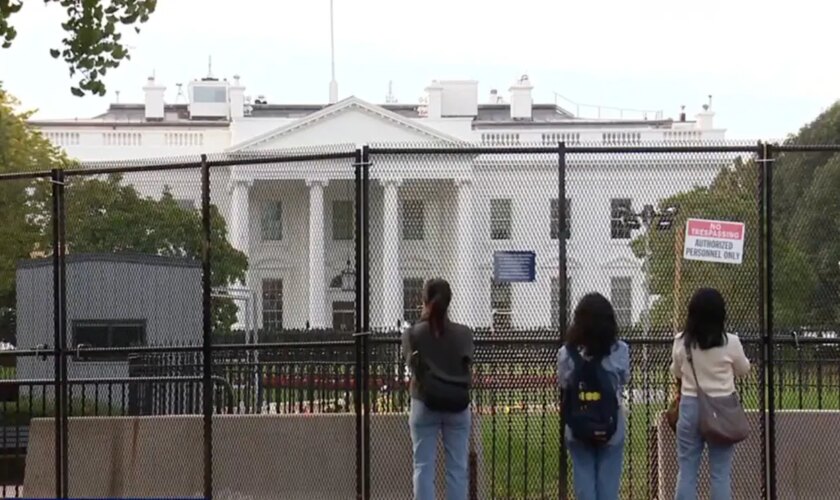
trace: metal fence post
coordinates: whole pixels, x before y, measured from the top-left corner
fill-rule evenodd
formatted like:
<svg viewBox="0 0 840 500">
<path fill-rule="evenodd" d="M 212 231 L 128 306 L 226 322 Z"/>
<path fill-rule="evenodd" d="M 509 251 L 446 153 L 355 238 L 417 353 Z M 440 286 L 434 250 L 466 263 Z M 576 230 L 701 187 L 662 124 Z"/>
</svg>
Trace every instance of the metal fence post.
<svg viewBox="0 0 840 500">
<path fill-rule="evenodd" d="M 767 390 L 767 464 L 766 468 L 767 480 L 767 492 L 769 500 L 776 500 L 777 496 L 776 485 L 776 458 L 775 413 L 774 322 L 773 263 L 773 223 L 772 199 L 773 181 L 772 183 L 773 145 L 763 144 L 760 160 L 762 184 L 764 188 L 763 209 L 765 221 L 764 248 L 764 266 L 762 270 L 763 274 L 765 310 L 763 318 L 764 322 L 763 328 L 764 332 L 766 353 L 765 373 Z"/>
<path fill-rule="evenodd" d="M 69 414 L 72 410 L 69 394 L 69 381 L 67 363 L 67 311 L 66 246 L 66 229 L 65 180 L 64 170 L 59 168 L 58 173 L 59 210 L 58 214 L 59 224 L 59 243 L 60 301 L 60 345 L 59 349 L 61 388 L 61 419 L 62 433 L 61 438 L 62 450 L 62 480 L 63 498 L 68 498 L 70 494 L 69 489 L 69 441 L 68 418 Z"/>
<path fill-rule="evenodd" d="M 55 426 L 54 431 L 55 487 L 56 499 L 67 498 L 66 462 L 66 401 L 65 397 L 66 377 L 66 367 L 63 353 L 66 342 L 65 330 L 66 326 L 64 311 L 66 290 L 64 283 L 64 218 L 63 196 L 64 192 L 63 171 L 59 169 L 51 169 L 52 203 L 53 289 L 54 324 L 54 422 Z"/>
<path fill-rule="evenodd" d="M 212 359 L 212 341 L 211 262 L 211 226 L 210 203 L 210 181 L 209 168 L 206 154 L 201 154 L 201 194 L 202 228 L 202 301 L 203 323 L 203 341 L 202 345 L 203 359 L 203 442 L 204 488 L 204 498 L 208 500 L 212 499 L 212 426 L 213 404 Z"/>
<path fill-rule="evenodd" d="M 560 142 L 558 146 L 558 220 L 559 225 L 558 238 L 558 260 L 559 264 L 558 275 L 559 290 L 558 297 L 558 339 L 561 347 L 565 341 L 567 331 L 568 313 L 566 305 L 568 301 L 567 268 L 567 244 L 566 235 L 568 231 L 566 217 L 566 146 L 564 142 Z M 561 408 L 560 415 L 560 423 L 559 444 L 560 450 L 559 467 L 560 471 L 559 498 L 563 500 L 568 499 L 568 473 L 567 452 L 565 440 L 565 418 Z M 561 402 L 564 395 L 561 390 L 560 395 Z"/>
<path fill-rule="evenodd" d="M 363 477 L 363 450 L 362 389 L 361 381 L 363 376 L 362 355 L 363 347 L 362 343 L 363 321 L 362 289 L 363 247 L 363 231 L 362 231 L 364 212 L 362 189 L 362 151 L 360 147 L 355 151 L 354 164 L 354 200 L 355 206 L 354 215 L 355 271 L 355 307 L 354 311 L 355 319 L 355 326 L 354 379 L 353 392 L 356 432 L 356 500 L 361 500 L 364 494 Z"/>
<path fill-rule="evenodd" d="M 757 178 L 758 182 L 757 189 L 758 226 L 757 241 L 757 265 L 759 277 L 758 282 L 758 302 L 760 323 L 759 328 L 759 347 L 758 351 L 759 361 L 757 382 L 758 388 L 759 421 L 761 444 L 760 450 L 762 479 L 761 486 L 761 498 L 766 500 L 768 475 L 767 462 L 767 452 L 769 443 L 767 439 L 766 364 L 768 341 L 765 322 L 766 309 L 765 278 L 764 272 L 765 266 L 765 234 L 766 214 L 764 205 L 766 188 L 764 175 L 765 171 L 765 150 L 764 145 L 760 140 L 757 145 L 756 158 Z"/>
<path fill-rule="evenodd" d="M 369 245 L 370 233 L 370 198 L 369 194 L 370 182 L 370 155 L 368 146 L 364 144 L 361 148 L 362 188 L 363 217 L 362 222 L 362 251 L 363 263 L 362 272 L 363 276 L 362 283 L 362 351 L 363 377 L 362 381 L 363 401 L 363 446 L 364 500 L 371 499 L 370 481 L 370 416 L 371 406 L 369 381 L 370 383 L 370 360 L 369 355 L 370 345 L 368 341 L 370 330 L 370 257 Z"/>
</svg>

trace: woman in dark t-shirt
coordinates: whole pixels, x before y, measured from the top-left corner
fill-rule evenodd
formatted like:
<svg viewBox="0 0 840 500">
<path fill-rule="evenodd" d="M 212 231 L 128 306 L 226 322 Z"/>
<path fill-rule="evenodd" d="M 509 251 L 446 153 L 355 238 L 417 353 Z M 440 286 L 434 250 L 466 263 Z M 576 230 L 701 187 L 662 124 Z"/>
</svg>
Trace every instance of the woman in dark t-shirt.
<svg viewBox="0 0 840 500">
<path fill-rule="evenodd" d="M 402 338 L 403 351 L 411 371 L 411 408 L 409 422 L 413 446 L 414 472 L 413 479 L 415 500 L 435 500 L 435 475 L 438 434 L 442 434 L 446 456 L 447 500 L 466 500 L 468 491 L 468 459 L 471 417 L 470 408 L 457 412 L 443 412 L 429 409 L 424 402 L 423 392 L 419 390 L 415 374 L 418 355 L 448 376 L 469 378 L 474 349 L 472 330 L 466 326 L 448 320 L 448 310 L 452 296 L 449 283 L 441 279 L 433 279 L 426 282 L 423 291 L 423 311 L 420 322 L 404 332 Z"/>
</svg>

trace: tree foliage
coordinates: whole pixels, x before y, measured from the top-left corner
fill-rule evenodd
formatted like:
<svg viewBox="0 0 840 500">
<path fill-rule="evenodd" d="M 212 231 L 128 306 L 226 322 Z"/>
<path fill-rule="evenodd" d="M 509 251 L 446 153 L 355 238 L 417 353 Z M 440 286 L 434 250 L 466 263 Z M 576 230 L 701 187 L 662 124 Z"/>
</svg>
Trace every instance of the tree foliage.
<svg viewBox="0 0 840 500">
<path fill-rule="evenodd" d="M 191 258 L 200 261 L 202 254 L 202 228 L 200 211 L 181 207 L 166 189 L 159 198 L 144 197 L 132 186 L 118 176 L 98 177 L 67 177 L 65 186 L 67 251 L 71 253 L 106 252 L 128 252 Z M 15 308 L 15 275 L 18 261 L 52 251 L 52 186 L 48 178 L 33 180 L 0 180 L 0 324 L 7 323 Z M 26 122 L 28 114 L 15 111 L 17 102 L 0 88 L 0 173 L 41 171 L 72 166 L 72 162 Z M 247 268 L 247 257 L 228 244 L 226 224 L 217 207 L 211 205 L 211 284 L 220 287 L 243 279 Z M 236 307 L 229 301 L 216 301 L 213 310 L 215 332 L 227 332 L 235 321 Z"/>
<path fill-rule="evenodd" d="M 800 320 L 802 325 L 817 328 L 829 327 L 840 322 L 840 196 L 840 155 L 830 152 L 794 152 L 780 155 L 773 166 L 773 199 L 772 216 L 775 241 L 791 240 L 805 258 L 797 266 L 794 272 L 812 275 L 815 281 L 814 287 L 792 290 L 786 276 L 775 273 L 774 290 L 777 294 L 781 293 L 800 294 L 808 303 L 807 311 Z M 840 140 L 840 102 L 831 107 L 789 139 L 789 144 L 837 144 Z"/>
<path fill-rule="evenodd" d="M 105 178 L 72 177 L 67 179 L 65 188 L 66 246 L 68 253 L 126 252 L 201 260 L 203 247 L 202 219 L 200 211 L 181 207 L 165 187 L 160 199 L 143 197 L 119 175 L 111 175 Z M 211 205 L 211 286 L 224 287 L 233 282 L 244 281 L 247 261 L 245 254 L 232 247 L 228 241 L 225 221 L 215 205 Z M 213 312 L 214 332 L 227 332 L 236 320 L 236 307 L 231 301 L 216 301 Z M 40 202 L 41 212 L 37 218 L 47 227 L 51 224 L 51 209 L 46 202 Z M 44 237 L 38 245 L 51 250 L 51 241 Z M 41 200 L 49 199 L 42 195 Z"/>
<path fill-rule="evenodd" d="M 81 97 L 88 93 L 101 96 L 105 94 L 106 88 L 103 79 L 109 70 L 116 68 L 125 60 L 130 59 L 129 50 L 123 42 L 123 28 L 132 28 L 139 33 L 141 24 L 145 23 L 156 8 L 157 0 L 42 0 L 47 4 L 57 4 L 67 12 L 61 27 L 65 32 L 61 48 L 50 49 L 50 55 L 54 58 L 60 58 L 68 65 L 70 76 L 77 78 L 77 83 L 70 89 L 73 94 Z M 0 47 L 9 48 L 16 37 L 17 31 L 9 20 L 22 8 L 23 0 L 0 0 Z"/>
<path fill-rule="evenodd" d="M 31 187 L 32 182 L 28 180 L 0 180 L 0 321 L 9 336 L 14 324 L 15 284 L 15 272 L 17 261 L 29 257 L 41 235 L 41 229 L 29 216 L 32 209 L 27 188 Z M 40 133 L 28 126 L 26 121 L 31 114 L 15 110 L 20 104 L 0 86 L 0 173 L 29 172 L 54 168 L 61 168 L 69 164 L 68 160 L 47 141 Z"/>
<path fill-rule="evenodd" d="M 683 326 L 687 300 L 698 287 L 708 286 L 719 288 L 727 299 L 731 326 L 753 331 L 760 325 L 759 310 L 758 223 L 759 205 L 758 192 L 759 170 L 754 160 L 740 158 L 720 172 L 711 185 L 676 194 L 660 201 L 660 207 L 679 205 L 680 210 L 673 230 L 651 232 L 651 292 L 658 297 L 652 309 L 651 318 L 654 326 L 667 331 Z M 773 263 L 774 322 L 781 329 L 807 328 L 827 328 L 840 322 L 840 183 L 840 156 L 831 152 L 792 152 L 777 156 L 773 165 L 772 204 L 770 208 L 773 231 Z M 746 234 L 743 265 L 720 264 L 683 260 L 680 245 L 687 217 L 746 222 Z M 834 106 L 788 139 L 789 143 L 814 144 L 834 144 L 840 141 L 840 104 Z M 636 256 L 644 256 L 644 234 L 632 242 Z M 679 273 L 675 264 L 680 260 Z"/>
</svg>

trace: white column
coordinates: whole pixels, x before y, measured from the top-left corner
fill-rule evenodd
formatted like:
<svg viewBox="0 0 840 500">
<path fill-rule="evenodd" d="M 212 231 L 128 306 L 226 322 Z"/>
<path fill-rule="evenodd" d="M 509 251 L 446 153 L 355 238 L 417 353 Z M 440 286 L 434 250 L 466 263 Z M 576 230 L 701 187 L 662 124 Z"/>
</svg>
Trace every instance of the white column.
<svg viewBox="0 0 840 500">
<path fill-rule="evenodd" d="M 456 309 L 456 321 L 460 322 L 469 326 L 474 326 L 474 299 L 477 295 L 474 284 L 474 271 L 475 259 L 473 242 L 472 179 L 456 179 L 457 195 L 457 214 L 456 239 L 457 243 L 456 258 L 456 281 L 454 290 Z"/>
<path fill-rule="evenodd" d="M 231 199 L 229 223 L 230 227 L 230 235 L 231 245 L 238 250 L 248 254 L 249 234 L 249 192 L 250 182 L 243 180 L 235 180 L 231 182 Z"/>
<path fill-rule="evenodd" d="M 383 222 L 384 226 L 383 237 L 383 295 L 382 299 L 383 309 L 383 327 L 396 327 L 396 321 L 402 319 L 401 303 L 402 299 L 399 262 L 399 213 L 398 206 L 399 200 L 398 191 L 402 181 L 398 179 L 382 179 L 382 183 L 384 187 L 384 199 Z"/>
<path fill-rule="evenodd" d="M 244 253 L 250 258 L 249 246 L 249 225 L 250 221 L 249 212 L 249 192 L 252 181 L 239 179 L 231 181 L 230 190 L 231 196 L 229 218 L 228 222 L 230 229 L 230 242 L 233 247 Z M 250 323 L 246 322 L 247 304 L 244 299 L 238 299 L 234 301 L 237 307 L 237 319 L 234 328 L 245 329 Z M 228 288 L 234 294 L 244 296 L 248 295 L 247 274 L 246 272 L 246 280 L 241 283 L 231 283 Z"/>
<path fill-rule="evenodd" d="M 327 322 L 325 308 L 326 287 L 325 276 L 324 225 L 324 204 L 323 193 L 327 180 L 307 180 L 306 183 L 309 188 L 309 317 L 310 327 L 318 329 L 327 327 Z"/>
</svg>

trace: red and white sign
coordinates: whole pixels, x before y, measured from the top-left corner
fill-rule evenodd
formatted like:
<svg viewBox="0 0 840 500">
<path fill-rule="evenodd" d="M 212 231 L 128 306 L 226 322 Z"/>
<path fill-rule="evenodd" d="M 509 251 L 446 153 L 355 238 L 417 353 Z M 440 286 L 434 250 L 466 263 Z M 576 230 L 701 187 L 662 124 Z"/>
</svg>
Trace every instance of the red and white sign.
<svg viewBox="0 0 840 500">
<path fill-rule="evenodd" d="M 743 253 L 745 233 L 745 223 L 696 219 L 688 219 L 686 225 L 684 252 L 684 259 L 719 263 L 738 264 L 743 263 Z"/>
</svg>

